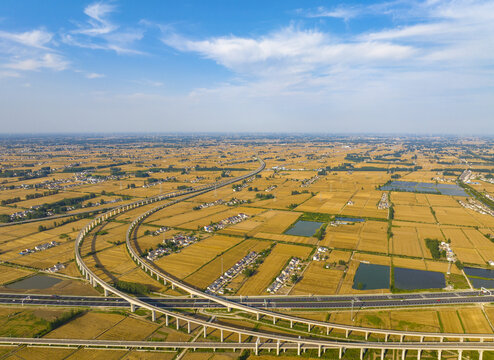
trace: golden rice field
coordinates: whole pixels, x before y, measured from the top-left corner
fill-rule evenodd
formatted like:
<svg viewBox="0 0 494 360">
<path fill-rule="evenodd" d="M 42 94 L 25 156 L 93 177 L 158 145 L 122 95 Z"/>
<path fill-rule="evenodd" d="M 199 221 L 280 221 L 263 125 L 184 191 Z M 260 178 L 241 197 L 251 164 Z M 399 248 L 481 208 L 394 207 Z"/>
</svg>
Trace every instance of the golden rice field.
<svg viewBox="0 0 494 360">
<path fill-rule="evenodd" d="M 270 243 L 266 241 L 261 241 L 252 239 L 248 239 L 241 242 L 205 265 L 198 270 L 187 276 L 183 279 L 187 282 L 201 288 L 205 288 L 208 286 L 224 272 L 231 268 L 235 263 L 252 251 L 254 251 L 258 253 L 270 246 Z"/>
<path fill-rule="evenodd" d="M 258 295 L 266 293 L 266 288 L 270 285 L 272 281 L 284 267 L 287 261 L 292 257 L 297 257 L 304 259 L 310 254 L 311 248 L 305 246 L 301 246 L 284 244 L 277 244 L 265 260 L 263 264 L 258 268 L 258 272 L 247 280 L 237 292 L 238 295 Z"/>
<path fill-rule="evenodd" d="M 241 238 L 222 235 L 214 235 L 189 246 L 181 250 L 180 253 L 175 253 L 161 258 L 155 262 L 156 264 L 167 272 L 181 279 L 191 274 L 217 256 L 222 253 L 233 247 L 242 241 Z"/>
<path fill-rule="evenodd" d="M 425 206 L 407 205 L 395 205 L 395 219 L 399 220 L 408 221 L 428 223 L 437 223 L 431 211 L 430 207 Z"/>
<path fill-rule="evenodd" d="M 323 266 L 327 263 L 323 261 L 315 262 L 317 261 L 312 261 L 306 270 L 304 271 L 302 279 L 296 284 L 289 295 L 309 294 L 330 295 L 335 294 L 343 274 L 343 270 L 327 269 Z"/>
<path fill-rule="evenodd" d="M 410 256 L 417 257 L 424 257 L 425 254 L 423 253 L 419 238 L 418 239 L 416 228 L 414 227 L 407 227 L 401 226 L 399 227 L 393 227 L 392 229 L 393 237 L 391 238 L 392 250 L 393 254 Z"/>
</svg>

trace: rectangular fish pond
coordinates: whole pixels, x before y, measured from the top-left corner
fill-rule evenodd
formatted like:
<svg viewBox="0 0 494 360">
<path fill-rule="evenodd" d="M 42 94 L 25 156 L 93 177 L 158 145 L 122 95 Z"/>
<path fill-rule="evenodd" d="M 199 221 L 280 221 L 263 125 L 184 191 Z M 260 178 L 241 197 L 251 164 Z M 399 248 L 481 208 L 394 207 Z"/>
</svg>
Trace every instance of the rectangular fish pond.
<svg viewBox="0 0 494 360">
<path fill-rule="evenodd" d="M 10 289 L 25 290 L 38 289 L 45 289 L 49 288 L 62 281 L 62 279 L 54 277 L 43 275 L 33 275 L 35 276 L 28 277 L 18 281 L 6 285 L 4 286 Z"/>
<path fill-rule="evenodd" d="M 494 270 L 490 269 L 478 268 L 468 267 L 464 267 L 464 271 L 473 287 L 480 289 L 482 287 L 492 289 L 494 288 Z"/>
<path fill-rule="evenodd" d="M 302 236 L 310 237 L 314 235 L 315 233 L 324 223 L 320 222 L 299 220 L 291 227 L 287 230 L 286 229 L 285 234 L 289 235 Z"/>
<path fill-rule="evenodd" d="M 389 289 L 390 283 L 390 268 L 389 266 L 364 263 L 360 263 L 355 275 L 353 284 L 352 288 L 359 290 L 387 289 Z"/>
<path fill-rule="evenodd" d="M 392 181 L 380 187 L 380 190 L 389 191 L 419 192 L 424 193 L 436 194 L 441 195 L 464 196 L 468 196 L 463 189 L 459 186 L 455 184 L 445 184 L 425 183 L 421 182 L 399 181 Z"/>
<path fill-rule="evenodd" d="M 394 284 L 395 288 L 406 290 L 425 289 L 440 289 L 445 288 L 446 284 L 445 279 L 445 275 L 439 272 L 411 269 L 406 268 L 394 267 Z"/>
</svg>

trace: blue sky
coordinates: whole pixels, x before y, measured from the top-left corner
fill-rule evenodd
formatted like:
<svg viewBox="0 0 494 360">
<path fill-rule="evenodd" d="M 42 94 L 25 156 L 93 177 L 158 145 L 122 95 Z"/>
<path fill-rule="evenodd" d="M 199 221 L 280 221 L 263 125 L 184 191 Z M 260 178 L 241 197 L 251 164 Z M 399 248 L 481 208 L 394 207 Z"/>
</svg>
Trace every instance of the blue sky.
<svg viewBox="0 0 494 360">
<path fill-rule="evenodd" d="M 494 1 L 480 0 L 372 1 L 129 1 L 1 0 L 0 8 L 0 133 L 77 132 L 154 132 L 183 131 L 312 132 L 494 134 Z"/>
</svg>

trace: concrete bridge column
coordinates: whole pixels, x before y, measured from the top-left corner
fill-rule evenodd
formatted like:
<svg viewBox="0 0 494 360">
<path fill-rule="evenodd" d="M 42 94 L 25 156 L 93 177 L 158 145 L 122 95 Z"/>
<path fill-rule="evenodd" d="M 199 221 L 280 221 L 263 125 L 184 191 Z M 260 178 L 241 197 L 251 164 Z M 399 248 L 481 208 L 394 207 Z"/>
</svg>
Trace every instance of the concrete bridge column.
<svg viewBox="0 0 494 360">
<path fill-rule="evenodd" d="M 223 342 L 224 340 L 224 333 L 222 329 L 220 329 L 220 341 Z"/>
<path fill-rule="evenodd" d="M 104 288 L 104 296 L 107 297 L 108 297 L 108 289 L 106 288 Z"/>
<path fill-rule="evenodd" d="M 294 321 L 290 320 L 290 328 L 293 328 L 293 322 Z"/>
<path fill-rule="evenodd" d="M 483 360 L 483 350 L 479 350 L 479 360 Z"/>
<path fill-rule="evenodd" d="M 130 304 L 130 308 L 131 312 L 135 312 L 135 304 L 131 303 Z"/>
<path fill-rule="evenodd" d="M 458 360 L 461 360 L 462 358 L 462 350 L 458 350 Z"/>
<path fill-rule="evenodd" d="M 175 287 L 174 283 L 171 283 L 171 289 L 174 290 L 175 288 Z"/>
<path fill-rule="evenodd" d="M 404 336 L 405 335 L 400 335 L 400 342 L 403 342 Z"/>
<path fill-rule="evenodd" d="M 464 338 L 462 337 L 460 338 L 459 339 L 460 342 L 464 342 Z"/>
<path fill-rule="evenodd" d="M 327 335 L 331 334 L 330 333 L 330 327 L 327 327 L 326 332 Z"/>
<path fill-rule="evenodd" d="M 424 336 L 420 336 L 420 340 L 418 341 L 423 342 L 424 338 Z"/>
<path fill-rule="evenodd" d="M 155 322 L 156 320 L 156 314 L 155 310 L 152 310 L 151 313 L 152 317 L 152 321 Z"/>
<path fill-rule="evenodd" d="M 277 350 L 276 354 L 279 355 L 280 349 L 280 340 L 278 340 L 277 343 Z"/>
<path fill-rule="evenodd" d="M 365 349 L 363 348 L 362 348 L 360 350 L 360 360 L 364 360 L 363 359 L 365 353 Z"/>
<path fill-rule="evenodd" d="M 389 335 L 387 332 L 385 335 L 385 342 L 388 342 L 389 336 Z"/>
<path fill-rule="evenodd" d="M 259 344 L 257 341 L 255 344 L 255 354 L 257 357 L 259 350 Z"/>
<path fill-rule="evenodd" d="M 406 349 L 403 349 L 402 352 L 402 360 L 405 360 L 406 356 Z"/>
<path fill-rule="evenodd" d="M 169 316 L 167 315 L 165 315 L 165 325 L 168 326 L 169 324 Z"/>
<path fill-rule="evenodd" d="M 345 337 L 348 338 L 349 332 L 349 331 L 347 328 L 345 331 Z"/>
<path fill-rule="evenodd" d="M 312 324 L 308 323 L 308 332 L 312 331 L 311 330 L 311 325 Z"/>
<path fill-rule="evenodd" d="M 484 338 L 480 338 L 480 342 L 484 342 Z"/>
<path fill-rule="evenodd" d="M 321 357 L 322 347 L 320 344 L 318 347 L 318 357 Z"/>
<path fill-rule="evenodd" d="M 301 343 L 297 343 L 297 355 L 300 356 L 301 354 Z"/>
<path fill-rule="evenodd" d="M 345 350 L 343 347 L 340 347 L 339 350 L 339 359 L 341 359 L 344 354 Z"/>
<path fill-rule="evenodd" d="M 242 341 L 242 335 L 240 332 L 238 333 L 239 341 L 237 342 L 241 343 Z"/>
<path fill-rule="evenodd" d="M 417 360 L 420 360 L 421 359 L 421 355 L 422 351 L 423 350 L 419 349 L 417 351 Z"/>
<path fill-rule="evenodd" d="M 189 322 L 188 320 L 187 325 L 187 329 L 189 335 L 191 331 L 191 329 L 190 320 Z"/>
<path fill-rule="evenodd" d="M 276 317 L 273 317 L 273 324 L 276 324 Z"/>
<path fill-rule="evenodd" d="M 369 332 L 365 332 L 365 340 L 368 340 L 369 336 Z"/>
<path fill-rule="evenodd" d="M 257 321 L 261 320 L 260 319 L 260 315 L 257 311 L 256 316 Z"/>
<path fill-rule="evenodd" d="M 442 342 L 443 342 L 444 338 L 442 337 L 441 336 L 439 341 Z"/>
<path fill-rule="evenodd" d="M 438 350 L 438 360 L 441 360 L 442 350 Z"/>
<path fill-rule="evenodd" d="M 386 349 L 382 348 L 381 351 L 381 360 L 384 360 Z"/>
<path fill-rule="evenodd" d="M 179 319 L 177 316 L 176 321 L 176 328 L 178 331 L 180 326 L 179 322 Z"/>
</svg>

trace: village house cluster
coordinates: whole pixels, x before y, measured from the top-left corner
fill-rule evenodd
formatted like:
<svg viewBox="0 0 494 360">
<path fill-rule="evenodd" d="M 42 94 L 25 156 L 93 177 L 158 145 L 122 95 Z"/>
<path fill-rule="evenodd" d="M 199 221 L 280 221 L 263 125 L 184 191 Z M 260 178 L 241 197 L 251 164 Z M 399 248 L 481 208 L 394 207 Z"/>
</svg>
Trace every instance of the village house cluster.
<svg viewBox="0 0 494 360">
<path fill-rule="evenodd" d="M 167 177 L 151 183 L 143 185 L 142 187 L 144 188 L 148 188 L 168 182 L 176 182 L 177 180 L 175 176 L 171 176 L 173 177 Z"/>
<path fill-rule="evenodd" d="M 267 288 L 267 292 L 274 294 L 285 285 L 290 278 L 290 276 L 296 273 L 300 268 L 299 263 L 300 265 L 300 259 L 295 257 L 290 260 L 290 261 L 286 267 L 270 286 Z"/>
<path fill-rule="evenodd" d="M 301 186 L 302 187 L 307 187 L 309 186 L 319 179 L 319 177 L 320 176 L 316 175 L 312 177 L 313 178 L 303 180 Z"/>
<path fill-rule="evenodd" d="M 235 264 L 227 271 L 223 274 L 209 286 L 207 287 L 206 292 L 211 293 L 224 294 L 224 289 L 227 284 L 234 278 L 243 271 L 251 264 L 257 259 L 258 255 L 256 252 L 252 251 L 247 255 L 240 260 Z"/>
<path fill-rule="evenodd" d="M 277 185 L 273 185 L 269 186 L 266 190 L 265 188 L 265 192 L 270 192 L 276 188 L 277 188 Z"/>
<path fill-rule="evenodd" d="M 212 232 L 223 229 L 224 228 L 229 225 L 231 225 L 239 223 L 250 217 L 247 214 L 243 213 L 239 213 L 238 215 L 229 217 L 218 222 L 214 224 L 206 226 L 204 226 L 204 231 L 208 232 Z"/>
<path fill-rule="evenodd" d="M 224 200 L 220 199 L 217 200 L 213 202 L 205 203 L 201 204 L 196 207 L 198 209 L 202 209 L 211 207 L 216 205 L 220 205 L 224 203 Z"/>
<path fill-rule="evenodd" d="M 54 247 L 60 244 L 60 243 L 55 241 L 51 241 L 51 242 L 38 245 L 37 244 L 34 248 L 22 250 L 19 254 L 21 255 L 25 255 L 49 249 L 50 248 Z"/>
<path fill-rule="evenodd" d="M 321 261 L 326 259 L 327 257 L 326 253 L 328 252 L 328 248 L 326 247 L 318 247 L 318 248 L 315 254 L 313 255 L 312 260 L 315 261 Z"/>
<path fill-rule="evenodd" d="M 382 195 L 380 200 L 378 204 L 378 209 L 388 209 L 390 206 L 388 196 L 388 194 L 384 192 Z"/>
<path fill-rule="evenodd" d="M 163 227 L 162 227 L 152 233 L 153 236 L 156 236 L 160 234 L 169 230 L 169 228 L 165 226 Z"/>
<path fill-rule="evenodd" d="M 51 273 L 55 273 L 65 268 L 64 264 L 60 263 L 58 263 L 47 269 L 44 271 Z"/>
<path fill-rule="evenodd" d="M 451 248 L 449 243 L 443 241 L 443 242 L 440 243 L 439 248 L 441 250 L 446 252 L 446 256 L 447 260 L 451 262 L 455 262 L 456 261 L 456 257 L 454 253 Z"/>
<path fill-rule="evenodd" d="M 246 180 L 241 184 L 235 185 L 233 185 L 233 190 L 234 192 L 238 192 L 242 190 L 248 186 L 248 182 L 249 183 L 253 181 L 253 177 L 250 178 Z"/>
<path fill-rule="evenodd" d="M 468 209 L 470 209 L 485 215 L 489 215 L 494 216 L 494 211 L 485 205 L 478 201 L 471 198 L 468 198 L 467 202 L 461 201 L 463 200 L 458 200 L 459 204 Z"/>
<path fill-rule="evenodd" d="M 197 238 L 194 236 L 190 236 L 182 234 L 175 234 L 172 239 L 167 239 L 163 240 L 163 244 L 160 244 L 157 249 L 149 251 L 146 257 L 148 260 L 153 261 L 163 256 L 168 254 L 177 249 L 181 249 L 186 247 L 196 242 Z"/>
</svg>

